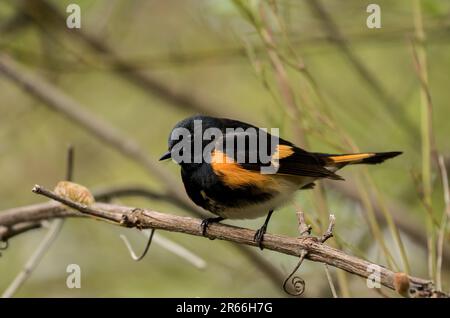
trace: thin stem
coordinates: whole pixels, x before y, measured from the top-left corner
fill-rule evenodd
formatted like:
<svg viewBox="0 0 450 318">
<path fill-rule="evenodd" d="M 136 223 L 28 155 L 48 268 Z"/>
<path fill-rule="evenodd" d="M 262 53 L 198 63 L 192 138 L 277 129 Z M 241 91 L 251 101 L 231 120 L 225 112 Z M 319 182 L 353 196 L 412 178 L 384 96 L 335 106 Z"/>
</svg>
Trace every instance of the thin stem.
<svg viewBox="0 0 450 318">
<path fill-rule="evenodd" d="M 69 145 L 67 151 L 67 156 L 66 175 L 66 179 L 67 181 L 71 181 L 73 180 L 74 166 L 74 149 L 73 145 Z"/>
<path fill-rule="evenodd" d="M 129 252 L 131 257 L 134 261 L 139 261 L 143 259 L 147 253 L 151 245 L 153 237 L 155 230 L 151 228 L 151 232 L 149 236 L 145 247 L 144 250 L 140 256 L 137 256 L 137 255 L 134 251 L 129 241 L 125 235 L 120 235 L 120 237 L 123 241 Z"/>
<path fill-rule="evenodd" d="M 40 262 L 60 232 L 63 223 L 63 219 L 58 219 L 53 221 L 50 227 L 45 236 L 31 256 L 28 260 L 19 274 L 15 278 L 2 295 L 3 298 L 7 298 L 12 297 L 28 278 Z"/>
<path fill-rule="evenodd" d="M 153 239 L 154 243 L 159 245 L 163 247 L 167 250 L 178 256 L 191 264 L 195 267 L 201 270 L 206 268 L 207 264 L 205 260 L 200 257 L 181 245 L 171 240 L 170 240 L 163 236 L 155 233 Z M 150 235 L 148 231 L 143 231 L 144 235 Z"/>
<path fill-rule="evenodd" d="M 363 184 L 359 184 L 358 190 L 360 193 L 361 199 L 366 211 L 367 220 L 372 233 L 375 238 L 379 243 L 382 250 L 385 256 L 386 261 L 389 267 L 395 267 L 398 271 L 398 265 L 397 265 L 385 242 L 382 231 L 377 221 L 370 199 L 369 195 L 366 189 Z M 357 180 L 361 183 L 362 183 L 362 180 Z"/>
<path fill-rule="evenodd" d="M 53 221 L 48 231 L 39 245 L 35 251 L 32 255 L 28 260 L 22 270 L 16 277 L 3 294 L 2 297 L 7 298 L 12 297 L 16 292 L 25 282 L 31 275 L 40 263 L 43 258 L 53 243 L 57 238 L 62 228 L 64 223 L 64 219 L 58 219 Z M 71 181 L 73 177 L 74 163 L 74 149 L 72 145 L 69 145 L 67 152 L 66 177 L 66 181 Z"/>
<path fill-rule="evenodd" d="M 400 254 L 401 259 L 403 264 L 404 272 L 408 274 L 412 271 L 411 270 L 408 258 L 405 247 L 402 240 L 401 236 L 397 227 L 391 213 L 386 205 L 382 196 L 378 190 L 373 180 L 367 170 L 365 169 L 364 173 L 368 182 L 371 186 L 374 191 L 376 199 L 379 203 L 380 207 L 389 229 L 394 240 L 395 241 Z"/>
<path fill-rule="evenodd" d="M 334 298 L 338 298 L 338 297 L 335 286 L 334 285 L 329 268 L 327 264 L 324 264 L 324 267 L 327 278 L 333 297 Z"/>
<path fill-rule="evenodd" d="M 444 200 L 445 204 L 445 209 L 442 216 L 442 219 L 438 235 L 436 274 L 436 285 L 437 289 L 442 290 L 442 265 L 444 246 L 445 237 L 448 221 L 450 217 L 450 193 L 448 177 L 447 170 L 445 164 L 444 158 L 441 156 L 439 156 L 439 165 L 443 187 Z"/>
<path fill-rule="evenodd" d="M 421 83 L 421 88 L 420 92 L 421 100 L 420 108 L 421 112 L 421 133 L 422 155 L 422 176 L 423 198 L 426 207 L 428 211 L 427 223 L 428 241 L 428 265 L 430 278 L 436 278 L 436 237 L 433 222 L 433 213 L 431 195 L 431 180 L 432 126 L 432 105 L 428 87 L 427 57 L 424 45 L 425 39 L 425 35 L 422 18 L 421 4 L 421 0 L 414 0 L 413 5 L 415 33 L 416 46 L 413 46 L 413 50 L 417 72 Z"/>
</svg>

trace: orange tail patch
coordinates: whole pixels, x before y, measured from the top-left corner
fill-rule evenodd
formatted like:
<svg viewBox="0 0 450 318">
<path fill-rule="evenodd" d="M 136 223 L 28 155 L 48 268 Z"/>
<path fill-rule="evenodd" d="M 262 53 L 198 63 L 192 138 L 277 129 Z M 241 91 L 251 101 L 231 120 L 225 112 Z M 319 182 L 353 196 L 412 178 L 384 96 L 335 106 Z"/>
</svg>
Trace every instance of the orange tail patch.
<svg viewBox="0 0 450 318">
<path fill-rule="evenodd" d="M 276 151 L 273 155 L 274 158 L 281 159 L 291 156 L 293 153 L 294 155 L 294 151 L 292 147 L 287 145 L 278 145 Z"/>
<path fill-rule="evenodd" d="M 343 155 L 331 156 L 326 159 L 328 159 L 332 161 L 332 163 L 346 163 L 350 162 L 352 163 L 356 163 L 359 161 L 372 157 L 376 155 L 375 153 L 363 153 L 359 154 L 353 154 Z"/>
</svg>

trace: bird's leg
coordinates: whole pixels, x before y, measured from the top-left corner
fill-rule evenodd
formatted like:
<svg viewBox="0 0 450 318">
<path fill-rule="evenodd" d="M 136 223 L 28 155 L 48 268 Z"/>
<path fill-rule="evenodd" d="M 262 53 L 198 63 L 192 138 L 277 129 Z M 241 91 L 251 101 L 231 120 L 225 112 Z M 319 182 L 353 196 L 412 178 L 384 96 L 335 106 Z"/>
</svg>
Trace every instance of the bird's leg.
<svg viewBox="0 0 450 318">
<path fill-rule="evenodd" d="M 266 232 L 268 224 L 273 212 L 273 210 L 270 210 L 268 214 L 262 227 L 257 230 L 254 236 L 254 241 L 257 243 L 261 250 L 263 250 L 262 242 L 263 242 L 264 235 Z"/>
<path fill-rule="evenodd" d="M 206 233 L 208 226 L 212 223 L 216 223 L 221 221 L 225 219 L 222 217 L 215 217 L 213 218 L 208 218 L 203 220 L 201 224 L 202 235 L 205 236 L 207 236 Z"/>
</svg>

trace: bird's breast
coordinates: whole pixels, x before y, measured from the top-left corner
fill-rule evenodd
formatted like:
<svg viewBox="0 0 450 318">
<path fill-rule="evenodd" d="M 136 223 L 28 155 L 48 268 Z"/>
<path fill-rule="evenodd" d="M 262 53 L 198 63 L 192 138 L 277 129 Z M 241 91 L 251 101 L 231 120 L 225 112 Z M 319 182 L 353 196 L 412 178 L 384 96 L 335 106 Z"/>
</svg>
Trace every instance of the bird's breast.
<svg viewBox="0 0 450 318">
<path fill-rule="evenodd" d="M 270 188 L 265 188 L 264 190 L 265 196 L 260 193 L 253 195 L 250 192 L 245 196 L 238 200 L 230 191 L 228 198 L 224 201 L 218 201 L 204 193 L 204 197 L 208 200 L 209 210 L 215 214 L 228 219 L 252 219 L 267 215 L 270 210 L 274 210 L 288 203 L 292 200 L 294 194 L 298 189 L 304 185 L 312 182 L 313 180 L 309 178 L 300 181 L 299 178 L 282 177 L 273 175 L 273 182 Z"/>
<path fill-rule="evenodd" d="M 252 179 L 246 178 L 251 182 L 244 182 L 245 178 L 239 181 L 239 186 L 236 186 L 238 183 L 235 178 L 233 185 L 222 176 L 214 173 L 211 168 L 205 165 L 204 167 L 193 172 L 182 170 L 182 177 L 185 188 L 188 195 L 194 203 L 211 212 L 219 216 L 229 219 L 251 219 L 266 215 L 268 211 L 273 210 L 289 202 L 295 191 L 299 189 L 303 186 L 314 181 L 313 178 L 277 174 L 269 175 L 263 175 L 265 182 L 256 182 Z"/>
</svg>

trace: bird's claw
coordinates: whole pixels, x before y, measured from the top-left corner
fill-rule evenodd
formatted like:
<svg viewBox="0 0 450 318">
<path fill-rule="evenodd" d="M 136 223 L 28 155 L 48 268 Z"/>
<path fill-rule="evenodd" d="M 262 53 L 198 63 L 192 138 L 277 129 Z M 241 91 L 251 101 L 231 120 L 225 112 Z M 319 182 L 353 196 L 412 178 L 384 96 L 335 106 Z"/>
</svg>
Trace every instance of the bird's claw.
<svg viewBox="0 0 450 318">
<path fill-rule="evenodd" d="M 206 233 L 208 226 L 212 223 L 220 222 L 220 221 L 224 219 L 220 217 L 216 217 L 218 218 L 210 218 L 204 219 L 201 223 L 202 236 L 207 236 L 207 233 Z M 209 238 L 212 240 L 215 238 Z"/>
<path fill-rule="evenodd" d="M 262 251 L 264 248 L 262 242 L 263 244 L 264 234 L 266 233 L 267 227 L 268 226 L 264 225 L 262 227 L 257 230 L 254 236 L 254 240 L 257 244 Z"/>
</svg>

